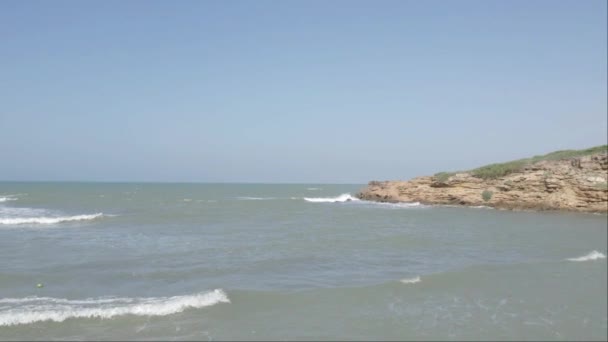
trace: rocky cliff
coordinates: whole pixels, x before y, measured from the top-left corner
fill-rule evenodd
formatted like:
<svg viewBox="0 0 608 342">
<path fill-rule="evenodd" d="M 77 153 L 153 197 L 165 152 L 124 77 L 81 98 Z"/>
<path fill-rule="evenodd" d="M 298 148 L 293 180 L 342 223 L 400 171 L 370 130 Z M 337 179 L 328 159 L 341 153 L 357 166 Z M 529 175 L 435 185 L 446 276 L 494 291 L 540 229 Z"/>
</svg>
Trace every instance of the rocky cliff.
<svg viewBox="0 0 608 342">
<path fill-rule="evenodd" d="M 531 161 L 512 171 L 505 175 L 497 177 L 484 177 L 472 171 L 440 174 L 412 179 L 408 181 L 373 181 L 357 195 L 360 199 L 384 202 L 420 202 L 426 204 L 443 204 L 473 206 L 487 206 L 508 209 L 561 210 L 608 213 L 608 153 L 602 152 L 567 159 Z"/>
</svg>

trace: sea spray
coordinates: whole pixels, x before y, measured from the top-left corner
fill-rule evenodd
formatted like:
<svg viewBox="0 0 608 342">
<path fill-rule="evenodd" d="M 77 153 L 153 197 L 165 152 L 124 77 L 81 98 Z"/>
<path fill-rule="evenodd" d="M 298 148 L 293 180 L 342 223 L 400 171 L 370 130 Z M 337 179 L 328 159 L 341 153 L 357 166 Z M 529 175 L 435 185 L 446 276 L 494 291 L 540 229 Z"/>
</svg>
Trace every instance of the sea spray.
<svg viewBox="0 0 608 342">
<path fill-rule="evenodd" d="M 360 201 L 358 198 L 354 197 L 350 194 L 349 193 L 345 193 L 335 197 L 328 197 L 312 198 L 304 197 L 303 199 L 308 202 L 319 203 L 328 203 L 339 202 L 356 201 Z"/>
<path fill-rule="evenodd" d="M 596 260 L 601 259 L 605 259 L 606 255 L 596 250 L 594 250 L 589 253 L 583 256 L 572 258 L 566 260 L 578 262 Z"/>
</svg>

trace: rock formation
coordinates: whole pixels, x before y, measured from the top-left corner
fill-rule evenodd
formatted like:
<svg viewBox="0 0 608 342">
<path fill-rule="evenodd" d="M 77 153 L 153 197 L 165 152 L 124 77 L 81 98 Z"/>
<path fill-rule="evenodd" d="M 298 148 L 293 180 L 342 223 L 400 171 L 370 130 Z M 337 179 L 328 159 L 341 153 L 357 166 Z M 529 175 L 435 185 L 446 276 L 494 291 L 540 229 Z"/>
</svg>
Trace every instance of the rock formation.
<svg viewBox="0 0 608 342">
<path fill-rule="evenodd" d="M 471 172 L 463 172 L 438 176 L 428 176 L 415 178 L 408 181 L 373 181 L 357 195 L 360 199 L 383 202 L 420 202 L 426 204 L 443 204 L 473 206 L 486 206 L 507 209 L 561 210 L 608 213 L 608 154 L 604 152 L 562 160 L 545 160 L 529 164 L 514 172 L 498 178 L 486 179 L 476 176 Z"/>
</svg>

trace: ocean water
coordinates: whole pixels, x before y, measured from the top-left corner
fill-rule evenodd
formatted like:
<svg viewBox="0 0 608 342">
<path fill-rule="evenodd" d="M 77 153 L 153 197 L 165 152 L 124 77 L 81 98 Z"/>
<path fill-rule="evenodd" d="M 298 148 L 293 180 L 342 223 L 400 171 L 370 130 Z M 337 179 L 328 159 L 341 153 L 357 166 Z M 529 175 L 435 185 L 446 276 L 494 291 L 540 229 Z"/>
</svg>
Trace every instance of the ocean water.
<svg viewBox="0 0 608 342">
<path fill-rule="evenodd" d="M 607 340 L 607 216 L 601 215 L 549 212 L 542 213 L 401 204 L 381 204 L 359 201 L 352 196 L 362 185 L 164 184 L 42 183 L 0 183 L 0 340 L 110 339 L 173 340 Z"/>
</svg>

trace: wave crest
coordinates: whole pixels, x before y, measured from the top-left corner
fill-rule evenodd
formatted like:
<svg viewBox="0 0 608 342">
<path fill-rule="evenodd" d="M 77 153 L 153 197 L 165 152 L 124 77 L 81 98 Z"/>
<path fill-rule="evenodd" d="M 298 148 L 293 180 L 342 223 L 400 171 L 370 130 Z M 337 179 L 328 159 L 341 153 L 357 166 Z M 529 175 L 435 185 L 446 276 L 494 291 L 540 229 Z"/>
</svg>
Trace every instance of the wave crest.
<svg viewBox="0 0 608 342">
<path fill-rule="evenodd" d="M 103 213 L 95 213 L 97 214 L 83 215 L 68 216 L 54 217 L 45 216 L 39 217 L 26 217 L 4 218 L 0 218 L 0 224 L 8 225 L 29 224 L 55 224 L 63 222 L 78 221 L 89 220 L 93 220 L 98 218 L 104 216 Z"/>
<path fill-rule="evenodd" d="M 385 202 L 371 202 L 379 206 L 382 206 L 394 208 L 407 208 L 422 207 L 421 203 L 419 202 L 399 202 L 395 203 Z"/>
<path fill-rule="evenodd" d="M 147 298 L 106 298 L 79 300 L 71 300 L 59 298 L 42 297 L 10 298 L 0 300 L 0 303 L 9 305 L 8 310 L 0 311 L 0 326 L 6 326 L 35 323 L 45 321 L 62 322 L 67 319 L 74 318 L 99 318 L 106 319 L 123 315 L 152 316 L 163 316 L 178 313 L 190 308 L 201 308 L 221 303 L 231 303 L 224 290 L 216 289 L 208 292 L 191 295 L 169 297 Z"/>
<path fill-rule="evenodd" d="M 421 281 L 421 278 L 419 276 L 415 276 L 417 277 L 401 279 L 400 282 L 404 284 L 412 284 L 417 283 Z"/>
<path fill-rule="evenodd" d="M 602 253 L 597 251 L 598 250 L 594 250 L 592 251 L 586 255 L 580 257 L 572 258 L 566 260 L 578 262 L 594 260 L 601 259 L 605 259 L 606 257 L 607 256 Z"/>
<path fill-rule="evenodd" d="M 361 200 L 357 198 L 348 193 L 344 193 L 336 197 L 316 198 L 310 198 L 304 197 L 303 199 L 308 202 L 320 203 L 335 202 L 359 201 Z"/>
</svg>

